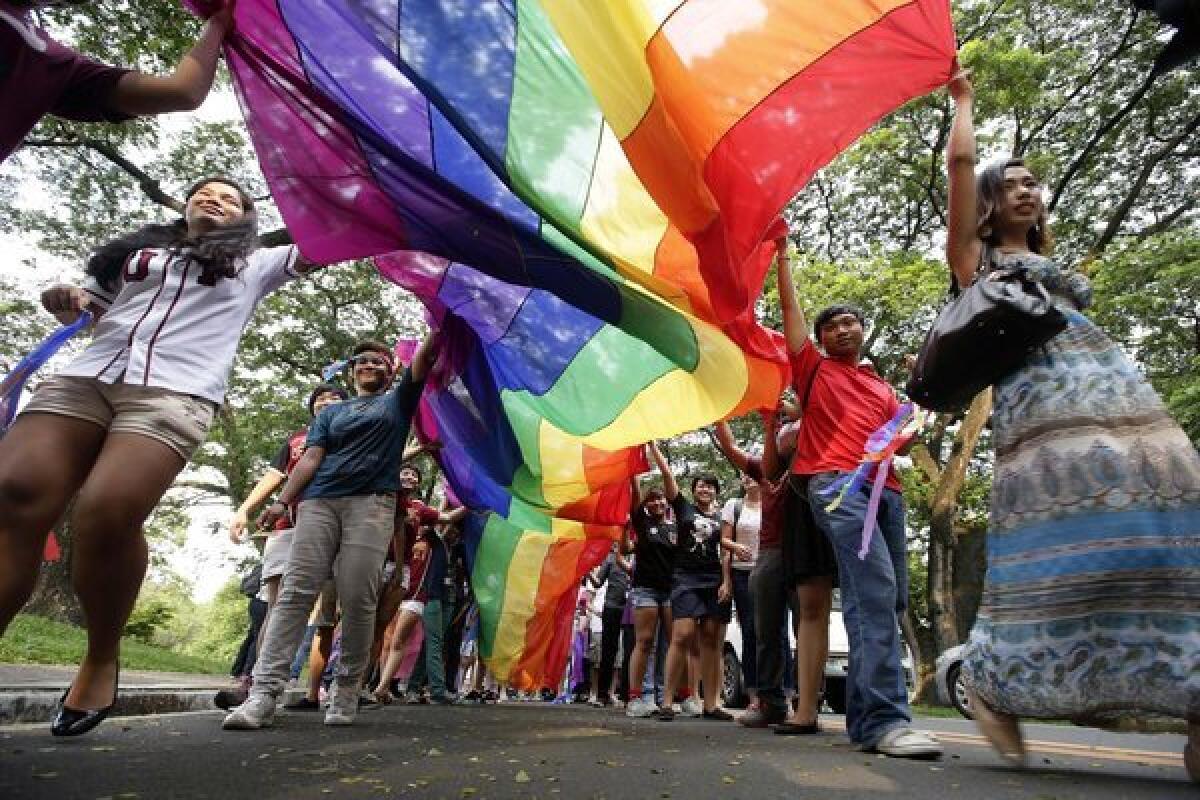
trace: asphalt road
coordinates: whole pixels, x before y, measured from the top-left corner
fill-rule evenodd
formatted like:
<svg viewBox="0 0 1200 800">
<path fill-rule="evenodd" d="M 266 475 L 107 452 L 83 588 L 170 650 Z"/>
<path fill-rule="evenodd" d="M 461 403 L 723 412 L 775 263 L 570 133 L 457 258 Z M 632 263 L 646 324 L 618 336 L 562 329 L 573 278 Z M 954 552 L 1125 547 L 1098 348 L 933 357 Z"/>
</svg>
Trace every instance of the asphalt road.
<svg viewBox="0 0 1200 800">
<path fill-rule="evenodd" d="M 616 711 L 534 704 L 508 704 L 497 706 L 405 706 L 362 712 L 352 728 L 324 728 L 319 713 L 280 716 L 274 729 L 256 732 L 221 732 L 219 711 L 111 719 L 87 737 L 53 740 L 45 725 L 0 728 L 0 798 L 90 798 L 434 798 L 652 798 L 694 800 L 701 798 L 920 798 L 926 800 L 1029 798 L 1040 800 L 1200 797 L 1182 769 L 1182 736 L 1120 736 L 1062 726 L 1030 726 L 1025 733 L 1033 751 L 1032 768 L 1018 771 L 1004 767 L 963 720 L 922 719 L 918 727 L 939 731 L 948 752 L 940 762 L 905 761 L 860 753 L 840 734 L 840 717 L 822 718 L 829 732 L 815 736 L 786 738 L 725 723 L 679 718 L 673 723 L 629 719 Z"/>
</svg>

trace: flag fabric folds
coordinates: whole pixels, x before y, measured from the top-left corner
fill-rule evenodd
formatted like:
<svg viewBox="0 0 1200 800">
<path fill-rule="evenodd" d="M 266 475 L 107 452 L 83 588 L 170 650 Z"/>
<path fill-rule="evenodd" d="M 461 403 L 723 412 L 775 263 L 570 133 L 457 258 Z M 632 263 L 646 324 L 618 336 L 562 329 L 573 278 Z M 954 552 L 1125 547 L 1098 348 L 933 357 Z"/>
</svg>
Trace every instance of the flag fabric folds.
<svg viewBox="0 0 1200 800">
<path fill-rule="evenodd" d="M 576 587 L 581 574 L 605 556 L 629 509 L 628 477 L 646 467 L 639 444 L 774 403 L 789 379 L 782 340 L 755 322 L 755 306 L 782 226 L 780 211 L 811 176 L 881 116 L 950 78 L 955 46 L 947 0 L 470 0 L 240 0 L 227 56 L 259 160 L 288 227 L 306 257 L 323 263 L 372 256 L 381 274 L 419 296 L 444 332 L 444 351 L 419 411 L 419 430 L 442 441 L 442 464 L 455 493 L 471 508 L 472 576 L 481 611 L 482 653 L 500 678 L 526 687 L 554 683 L 567 660 Z"/>
</svg>

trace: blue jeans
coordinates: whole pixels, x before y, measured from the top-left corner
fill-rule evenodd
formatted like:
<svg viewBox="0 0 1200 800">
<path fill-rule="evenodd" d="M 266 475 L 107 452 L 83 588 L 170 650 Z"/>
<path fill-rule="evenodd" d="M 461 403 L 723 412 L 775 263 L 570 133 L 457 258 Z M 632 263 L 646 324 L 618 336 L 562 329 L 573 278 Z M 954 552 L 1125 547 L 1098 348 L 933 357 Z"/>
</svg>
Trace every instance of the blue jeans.
<svg viewBox="0 0 1200 800">
<path fill-rule="evenodd" d="M 750 588 L 750 578 L 751 570 L 741 569 L 732 569 L 734 605 L 741 632 L 742 647 L 741 651 L 743 655 L 741 660 L 744 688 L 753 691 L 758 689 L 757 666 L 757 648 L 753 597 Z"/>
<path fill-rule="evenodd" d="M 904 500 L 899 492 L 883 489 L 877 520 L 865 561 L 858 556 L 871 485 L 867 484 L 847 498 L 831 513 L 824 510 L 831 498 L 822 494 L 842 473 L 828 472 L 811 477 L 809 495 L 816 523 L 831 541 L 837 558 L 844 620 L 849 642 L 849 662 L 846 686 L 847 704 L 846 725 L 850 740 L 870 749 L 890 730 L 911 725 L 901 654 L 898 616 L 907 609 L 908 595 Z"/>
<path fill-rule="evenodd" d="M 425 636 L 425 664 L 431 696 L 442 697 L 447 695 L 447 681 L 444 650 L 446 633 L 453 619 L 456 605 L 456 597 L 451 593 L 439 598 L 434 592 L 424 605 L 423 620 Z"/>
<path fill-rule="evenodd" d="M 317 629 L 316 625 L 307 625 L 304 637 L 290 667 L 289 675 L 291 679 L 298 679 L 304 667 L 309 662 L 312 645 Z"/>
<path fill-rule="evenodd" d="M 653 697 L 660 705 L 662 701 L 662 692 L 664 684 L 664 670 L 669 641 L 669 635 L 660 622 L 657 626 L 655 649 L 651 655 L 643 682 L 643 697 Z"/>
</svg>

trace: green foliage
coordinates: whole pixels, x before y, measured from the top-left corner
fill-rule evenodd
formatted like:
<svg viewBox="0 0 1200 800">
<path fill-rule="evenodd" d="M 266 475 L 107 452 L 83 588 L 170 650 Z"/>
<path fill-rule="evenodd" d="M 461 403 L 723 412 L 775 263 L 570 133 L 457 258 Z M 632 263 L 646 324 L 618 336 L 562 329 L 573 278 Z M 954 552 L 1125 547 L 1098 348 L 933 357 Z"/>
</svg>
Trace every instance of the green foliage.
<svg viewBox="0 0 1200 800">
<path fill-rule="evenodd" d="M 233 659 L 249 625 L 248 600 L 240 591 L 239 578 L 235 577 L 225 584 L 209 603 L 195 609 L 195 620 L 188 639 L 184 641 L 176 641 L 173 646 L 181 652 L 196 656 L 202 656 L 224 663 L 226 670 Z"/>
<path fill-rule="evenodd" d="M 0 662 L 23 664 L 78 664 L 86 651 L 86 634 L 82 628 L 28 614 L 18 614 L 0 640 Z M 121 663 L 124 668 L 132 670 L 149 670 L 209 674 L 221 674 L 227 672 L 229 663 L 205 654 L 186 655 L 149 644 L 132 637 L 125 637 L 121 643 Z"/>
<path fill-rule="evenodd" d="M 797 297 L 811 325 L 820 309 L 836 303 L 848 303 L 862 309 L 868 322 L 863 352 L 882 374 L 894 383 L 901 384 L 905 376 L 902 359 L 905 354 L 916 352 L 947 291 L 948 273 L 944 263 L 910 252 L 877 252 L 869 256 L 832 262 L 816 258 L 802 258 L 794 269 Z"/>
<path fill-rule="evenodd" d="M 1097 303 L 1092 312 L 1099 323 L 1134 356 L 1192 440 L 1200 444 L 1200 264 L 1200 246 L 1191 232 L 1172 231 L 1127 243 L 1109 251 L 1091 269 Z"/>
<path fill-rule="evenodd" d="M 39 305 L 21 295 L 19 288 L 10 280 L 0 277 L 0 319 L 4 319 L 4 324 L 0 329 L 0 374 L 6 374 L 43 338 L 54 328 L 54 320 Z"/>
<path fill-rule="evenodd" d="M 130 636 L 146 643 L 152 643 L 157 632 L 171 622 L 175 615 L 175 611 L 166 602 L 156 599 L 147 601 L 141 597 L 138 603 L 126 624 L 123 632 L 123 636 Z"/>
</svg>

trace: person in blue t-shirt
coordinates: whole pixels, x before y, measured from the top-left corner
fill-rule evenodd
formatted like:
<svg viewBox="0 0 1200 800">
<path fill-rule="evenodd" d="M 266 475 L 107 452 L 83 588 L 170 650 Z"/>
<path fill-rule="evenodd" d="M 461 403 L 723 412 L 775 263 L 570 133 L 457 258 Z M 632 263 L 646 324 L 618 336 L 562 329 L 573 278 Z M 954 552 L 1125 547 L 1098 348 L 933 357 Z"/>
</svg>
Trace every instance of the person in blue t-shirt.
<svg viewBox="0 0 1200 800">
<path fill-rule="evenodd" d="M 413 416 L 434 356 L 436 333 L 429 334 L 418 349 L 409 368 L 396 381 L 392 350 L 380 342 L 362 341 L 355 347 L 350 361 L 356 397 L 320 411 L 309 428 L 305 453 L 294 467 L 278 501 L 264 511 L 259 525 L 270 525 L 286 513 L 289 505 L 299 500 L 290 560 L 256 665 L 250 697 L 224 719 L 225 729 L 251 730 L 272 725 L 276 701 L 286 685 L 291 659 L 303 635 L 307 616 L 322 584 L 332 571 L 342 609 L 342 654 L 324 724 L 351 725 L 357 710 L 360 683 L 368 660 L 384 563 L 392 536 L 400 465 Z"/>
</svg>

